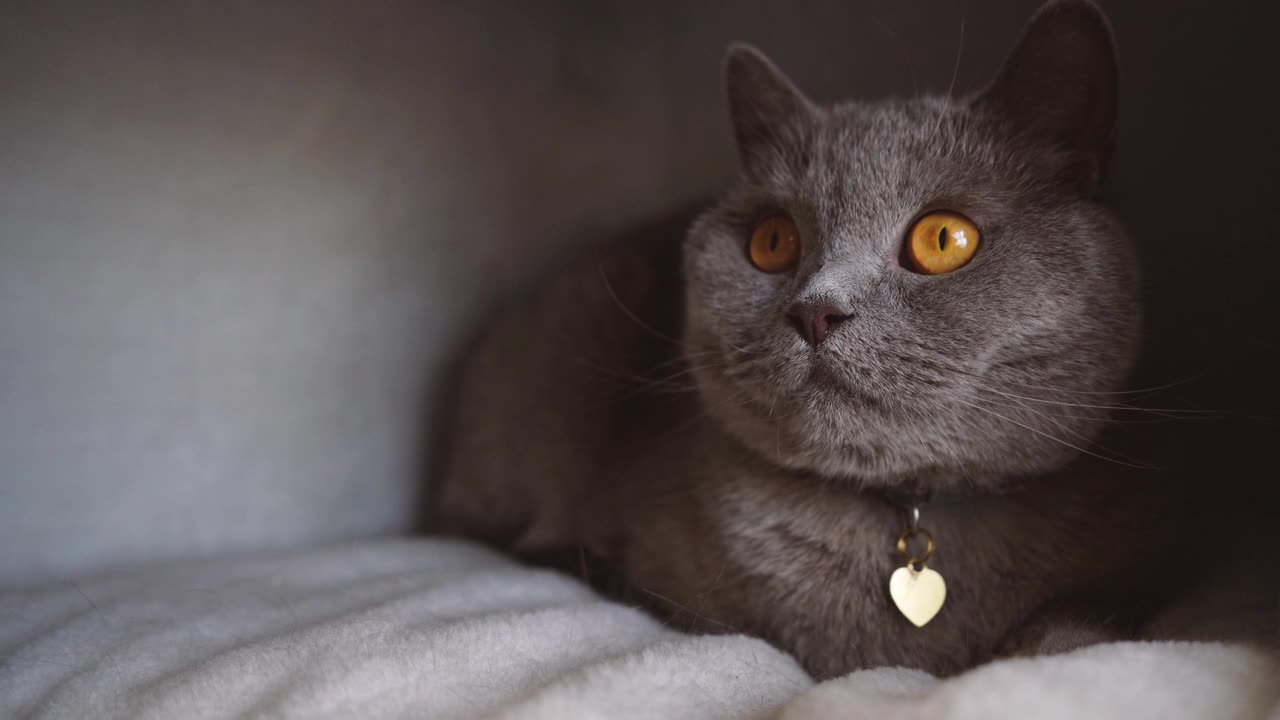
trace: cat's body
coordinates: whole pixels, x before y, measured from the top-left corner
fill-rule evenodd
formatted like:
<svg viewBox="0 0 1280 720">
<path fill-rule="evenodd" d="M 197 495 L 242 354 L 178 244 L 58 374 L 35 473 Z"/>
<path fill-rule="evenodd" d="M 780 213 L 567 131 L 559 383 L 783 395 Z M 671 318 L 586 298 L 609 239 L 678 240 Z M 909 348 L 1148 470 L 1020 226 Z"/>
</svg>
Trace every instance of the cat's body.
<svg viewBox="0 0 1280 720">
<path fill-rule="evenodd" d="M 683 628 L 757 633 L 791 652 L 821 677 L 873 665 L 904 665 L 951 673 L 999 653 L 1069 645 L 1076 631 L 1063 606 L 1133 592 L 1163 531 L 1155 478 L 1096 440 L 1106 421 L 1105 401 L 1123 382 L 1136 348 L 1138 279 L 1130 246 L 1114 219 L 1093 197 L 1109 156 L 1114 117 L 1114 62 L 1106 23 L 1091 4 L 1055 2 L 1038 16 L 994 87 L 971 101 L 924 99 L 816 108 L 755 52 L 738 49 L 728 61 L 730 97 L 744 163 L 744 180 L 695 222 L 686 239 L 664 238 L 621 248 L 609 261 L 556 279 L 500 320 L 468 360 L 451 471 L 434 499 L 438 525 L 532 554 L 564 552 L 603 559 L 636 599 L 666 613 Z M 920 490 L 931 496 L 920 520 L 938 542 L 929 566 L 947 578 L 947 604 L 921 629 L 910 624 L 889 601 L 888 577 L 905 562 L 894 547 L 907 522 L 900 499 Z M 964 213 L 982 228 L 983 243 L 971 264 L 947 275 L 920 275 L 901 263 L 903 235 L 918 217 L 940 207 Z M 794 269 L 767 274 L 752 266 L 744 249 L 754 225 L 777 215 L 794 221 L 805 247 Z M 795 318 L 817 305 L 832 323 L 816 336 Z"/>
<path fill-rule="evenodd" d="M 679 276 L 679 236 L 619 248 L 604 263 L 584 263 L 559 277 L 488 332 L 465 378 L 456 452 L 462 458 L 436 498 L 440 529 L 476 536 L 606 583 L 578 561 L 601 558 L 626 584 L 609 588 L 665 616 L 679 629 L 756 634 L 796 653 L 816 676 L 832 676 L 857 667 L 902 665 L 952 673 L 998 653 L 1034 650 L 1068 625 L 1023 629 L 1054 613 L 1062 600 L 1089 602 L 1077 617 L 1089 624 L 1116 617 L 1113 602 L 1103 618 L 1095 608 L 1142 585 L 1151 546 L 1162 538 L 1165 491 L 1152 488 L 1152 473 L 1085 456 L 1052 477 L 1035 478 L 1035 488 L 994 495 L 960 489 L 936 496 L 923 508 L 922 523 L 938 540 L 933 566 L 947 578 L 948 600 L 939 617 L 921 629 L 911 626 L 888 601 L 888 575 L 903 563 L 893 547 L 907 520 L 894 496 L 856 490 L 841 482 L 780 468 L 725 434 L 701 403 L 679 345 L 665 339 L 679 334 L 681 318 L 664 298 Z M 545 337 L 560 338 L 555 351 L 529 353 Z"/>
</svg>

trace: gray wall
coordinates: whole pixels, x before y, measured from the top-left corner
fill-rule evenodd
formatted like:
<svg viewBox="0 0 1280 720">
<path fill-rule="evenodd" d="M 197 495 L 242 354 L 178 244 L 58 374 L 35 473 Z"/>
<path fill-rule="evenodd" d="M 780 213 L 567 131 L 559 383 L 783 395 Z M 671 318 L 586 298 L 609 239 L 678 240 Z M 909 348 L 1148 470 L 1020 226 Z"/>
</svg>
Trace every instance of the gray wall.
<svg viewBox="0 0 1280 720">
<path fill-rule="evenodd" d="M 718 78 L 720 52 L 730 39 L 748 39 L 764 47 L 816 98 L 946 90 L 956 69 L 956 92 L 982 85 L 1037 2 L 915 2 L 684 3 L 671 2 L 397 3 L 9 3 L 0 26 L 0 582 L 24 581 L 137 561 L 411 530 L 431 452 L 428 418 L 446 360 L 493 300 L 564 249 L 595 243 L 712 193 L 734 169 Z M 1199 371 L 1222 358 L 1208 344 L 1243 348 L 1244 372 L 1268 370 L 1274 330 L 1246 335 L 1219 316 L 1262 318 L 1241 245 L 1222 235 L 1259 227 L 1240 214 L 1275 197 L 1276 181 L 1232 175 L 1259 157 L 1273 120 L 1252 113 L 1228 122 L 1214 105 L 1240 100 L 1215 72 L 1261 78 L 1263 23 L 1235 12 L 1213 21 L 1175 12 L 1170 3 L 1113 4 L 1127 73 L 1123 157 L 1112 191 L 1162 250 L 1152 264 L 1158 356 L 1153 377 Z M 1209 399 L 1233 398 L 1241 387 L 1230 377 L 1199 386 Z M 1187 296 L 1205 272 L 1217 274 L 1207 303 Z M 1255 399 L 1274 397 L 1276 382 L 1255 386 Z M 1261 249 L 1270 225 L 1242 242 Z"/>
</svg>

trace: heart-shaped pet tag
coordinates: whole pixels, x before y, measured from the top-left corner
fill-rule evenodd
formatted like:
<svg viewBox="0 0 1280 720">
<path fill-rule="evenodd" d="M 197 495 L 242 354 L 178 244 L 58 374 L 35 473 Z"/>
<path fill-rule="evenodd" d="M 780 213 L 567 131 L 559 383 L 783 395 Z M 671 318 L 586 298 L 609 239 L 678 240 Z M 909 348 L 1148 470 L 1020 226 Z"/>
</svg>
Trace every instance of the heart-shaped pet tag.
<svg viewBox="0 0 1280 720">
<path fill-rule="evenodd" d="M 908 566 L 897 568 L 890 578 L 889 587 L 891 597 L 902 614 L 917 627 L 922 627 L 933 619 L 941 609 L 946 597 L 946 586 L 942 577 L 937 571 L 924 567 L 918 571 Z"/>
</svg>

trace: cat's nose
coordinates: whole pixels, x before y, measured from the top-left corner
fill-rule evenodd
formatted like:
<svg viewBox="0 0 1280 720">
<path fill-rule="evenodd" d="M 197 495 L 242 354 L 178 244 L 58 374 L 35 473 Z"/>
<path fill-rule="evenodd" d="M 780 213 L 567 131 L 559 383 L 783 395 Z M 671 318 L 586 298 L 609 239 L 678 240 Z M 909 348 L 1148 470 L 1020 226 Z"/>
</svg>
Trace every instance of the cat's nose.
<svg viewBox="0 0 1280 720">
<path fill-rule="evenodd" d="M 814 348 L 818 347 L 834 330 L 837 325 L 850 317 L 838 308 L 828 303 L 819 303 L 804 302 L 793 304 L 786 314 L 788 320 L 801 336 Z"/>
</svg>

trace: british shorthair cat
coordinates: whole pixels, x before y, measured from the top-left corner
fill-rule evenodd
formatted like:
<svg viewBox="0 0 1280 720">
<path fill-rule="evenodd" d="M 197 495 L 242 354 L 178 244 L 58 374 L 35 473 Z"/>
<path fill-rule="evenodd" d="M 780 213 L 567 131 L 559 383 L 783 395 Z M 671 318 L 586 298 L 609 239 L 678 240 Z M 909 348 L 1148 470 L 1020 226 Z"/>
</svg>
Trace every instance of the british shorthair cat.
<svg viewBox="0 0 1280 720">
<path fill-rule="evenodd" d="M 1097 441 L 1107 422 L 1108 394 L 1121 390 L 1135 356 L 1140 319 L 1138 270 L 1130 241 L 1097 195 L 1113 150 L 1117 110 L 1117 62 L 1108 22 L 1087 0 L 1056 0 L 1036 14 L 990 87 L 969 98 L 927 97 L 820 105 L 811 101 L 756 49 L 731 47 L 724 68 L 742 175 L 681 237 L 656 237 L 622 247 L 601 263 L 553 279 L 496 320 L 466 362 L 450 468 L 432 506 L 437 528 L 478 537 L 530 556 L 581 557 L 610 573 L 627 596 L 693 630 L 751 632 L 791 652 L 818 678 L 869 666 L 902 665 L 948 674 L 1001 654 L 1061 650 L 1106 636 L 1084 611 L 1138 588 L 1144 556 L 1165 533 L 1161 507 L 1151 499 L 1152 474 Z"/>
</svg>

